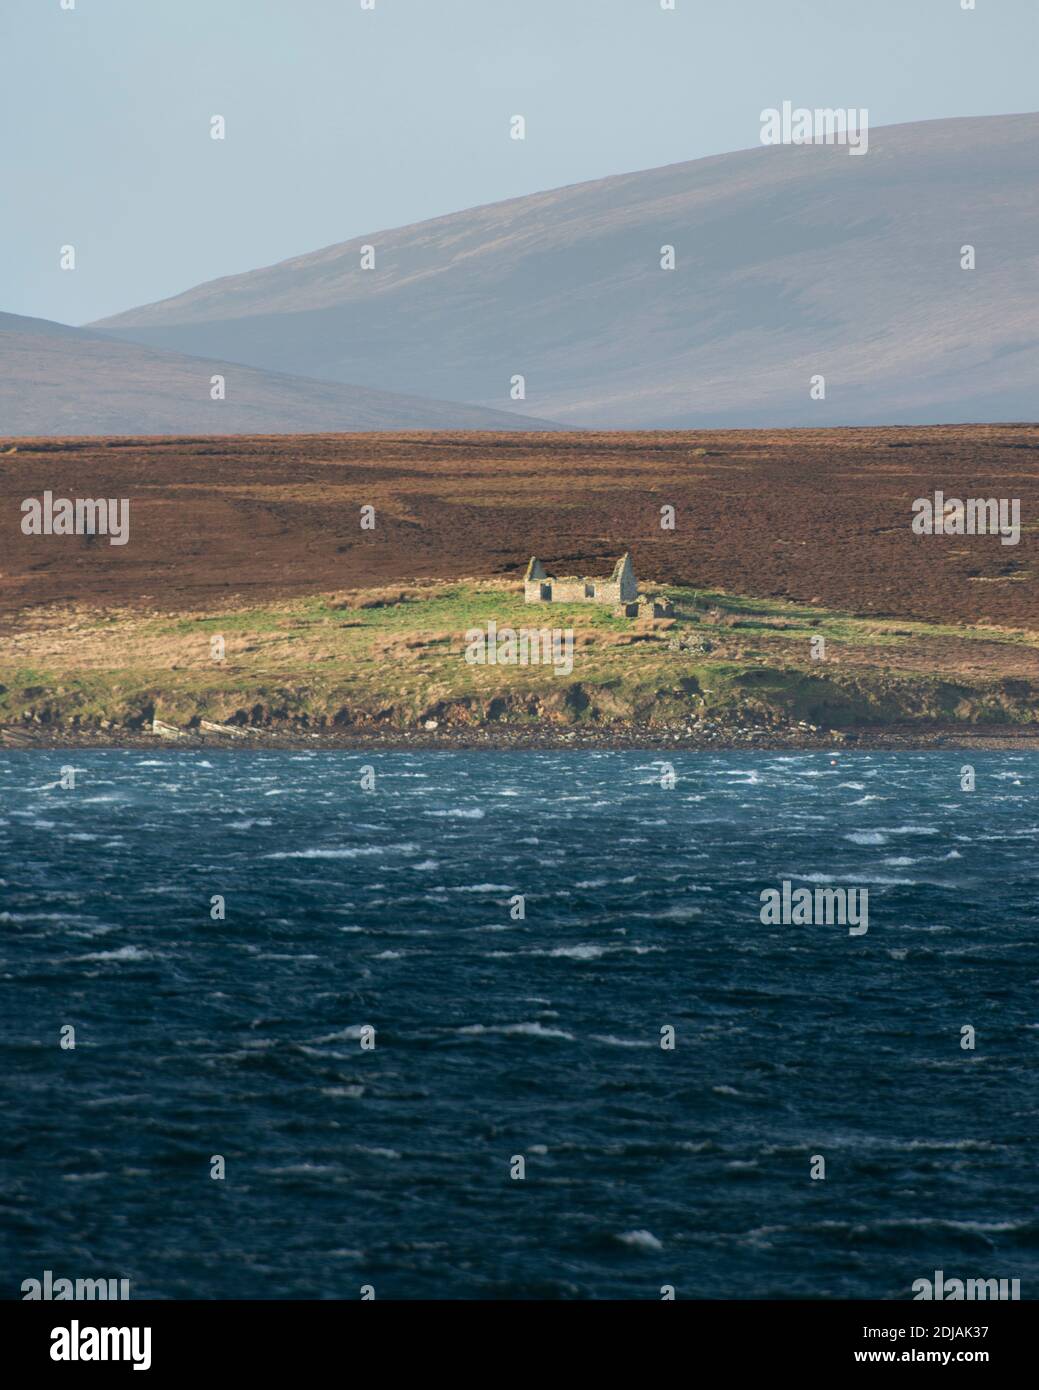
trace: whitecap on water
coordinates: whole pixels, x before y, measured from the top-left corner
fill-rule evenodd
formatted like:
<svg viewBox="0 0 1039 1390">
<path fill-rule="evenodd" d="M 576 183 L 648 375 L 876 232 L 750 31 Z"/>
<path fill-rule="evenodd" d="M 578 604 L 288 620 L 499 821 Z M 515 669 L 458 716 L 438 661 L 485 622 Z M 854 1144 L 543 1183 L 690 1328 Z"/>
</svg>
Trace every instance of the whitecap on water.
<svg viewBox="0 0 1039 1390">
<path fill-rule="evenodd" d="M 325 858 L 331 859 L 344 858 L 350 859 L 362 856 L 381 855 L 386 851 L 380 847 L 357 847 L 340 849 L 310 849 L 298 851 L 292 851 L 274 852 L 261 857 L 272 860 Z"/>
<path fill-rule="evenodd" d="M 594 960 L 600 958 L 605 952 L 605 947 L 589 944 L 578 945 L 552 948 L 551 950 L 537 950 L 529 953 L 538 956 L 547 956 L 553 958 L 565 958 L 582 961 Z"/>
<path fill-rule="evenodd" d="M 561 1029 L 547 1028 L 538 1021 L 502 1025 L 486 1025 L 478 1024 L 465 1026 L 455 1030 L 459 1035 L 480 1036 L 487 1034 L 497 1034 L 505 1036 L 523 1036 L 574 1041 L 574 1035 Z"/>
<path fill-rule="evenodd" d="M 111 951 L 91 953 L 75 959 L 82 961 L 129 961 L 133 962 L 151 959 L 151 953 L 133 945 L 128 945 Z"/>
<path fill-rule="evenodd" d="M 508 892 L 512 891 L 511 885 L 485 883 L 483 884 L 469 885 L 454 887 L 447 891 L 465 893 Z"/>
<path fill-rule="evenodd" d="M 613 1239 L 626 1246 L 647 1251 L 659 1251 L 664 1248 L 662 1241 L 646 1229 L 639 1229 L 616 1234 Z"/>
<path fill-rule="evenodd" d="M 356 1041 L 360 1039 L 365 1028 L 371 1025 L 350 1025 L 341 1030 L 308 1040 L 310 1042 L 316 1044 L 324 1044 L 342 1041 Z"/>
</svg>

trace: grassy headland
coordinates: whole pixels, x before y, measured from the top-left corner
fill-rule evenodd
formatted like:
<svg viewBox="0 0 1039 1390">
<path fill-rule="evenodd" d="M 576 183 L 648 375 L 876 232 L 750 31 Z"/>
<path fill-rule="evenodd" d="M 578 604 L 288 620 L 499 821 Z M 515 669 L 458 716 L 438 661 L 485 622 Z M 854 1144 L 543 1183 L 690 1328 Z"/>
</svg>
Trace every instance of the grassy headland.
<svg viewBox="0 0 1039 1390">
<path fill-rule="evenodd" d="M 12 740 L 115 743 L 153 736 L 154 721 L 194 737 L 221 738 L 201 722 L 230 726 L 255 740 L 288 735 L 344 741 L 411 739 L 446 743 L 472 736 L 493 742 L 578 740 L 649 742 L 675 737 L 710 742 L 799 742 L 836 735 L 869 739 L 895 727 L 908 733 L 993 729 L 1039 733 L 1039 637 L 1025 630 L 858 617 L 812 605 L 740 597 L 722 592 L 668 587 L 675 618 L 633 621 L 591 604 L 527 606 L 516 583 L 462 580 L 343 591 L 210 613 L 38 609 L 5 643 L 0 665 L 0 725 Z M 466 631 L 496 626 L 570 628 L 574 635 L 572 671 L 555 671 L 552 665 L 478 665 L 465 661 Z"/>
</svg>

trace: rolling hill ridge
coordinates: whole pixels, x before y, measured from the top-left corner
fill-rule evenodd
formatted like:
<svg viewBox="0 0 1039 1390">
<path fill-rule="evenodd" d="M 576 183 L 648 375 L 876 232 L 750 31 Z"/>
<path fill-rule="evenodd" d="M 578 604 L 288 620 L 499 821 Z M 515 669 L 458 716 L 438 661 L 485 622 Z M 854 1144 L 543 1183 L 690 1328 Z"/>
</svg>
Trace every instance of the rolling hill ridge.
<svg viewBox="0 0 1039 1390">
<path fill-rule="evenodd" d="M 143 346 L 45 320 L 0 313 L 0 437 L 127 435 L 233 435 L 367 431 L 552 429 L 551 423 L 459 403 L 429 400 L 328 381 L 307 380 L 294 375 Z M 211 399 L 211 380 L 218 375 L 224 378 L 226 395 L 221 401 Z"/>
<path fill-rule="evenodd" d="M 865 158 L 836 145 L 763 147 L 574 185 L 358 238 L 265 268 L 209 282 L 170 299 L 108 318 L 94 328 L 153 348 L 207 356 L 287 373 L 511 411 L 511 378 L 524 375 L 527 395 L 519 409 L 581 428 L 670 428 L 1033 420 L 1039 367 L 1039 114 L 930 121 L 875 129 Z M 810 378 L 826 377 L 826 400 L 810 399 Z M 363 245 L 375 247 L 375 269 L 360 268 Z M 660 268 L 664 246 L 674 246 L 675 269 Z M 976 269 L 962 269 L 961 252 L 975 247 Z"/>
</svg>

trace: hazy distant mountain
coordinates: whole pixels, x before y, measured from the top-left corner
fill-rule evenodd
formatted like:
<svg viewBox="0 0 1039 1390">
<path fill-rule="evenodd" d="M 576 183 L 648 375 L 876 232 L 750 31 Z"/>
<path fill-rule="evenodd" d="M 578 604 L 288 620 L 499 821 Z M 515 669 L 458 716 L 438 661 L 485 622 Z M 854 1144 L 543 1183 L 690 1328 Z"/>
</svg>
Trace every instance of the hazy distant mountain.
<svg viewBox="0 0 1039 1390">
<path fill-rule="evenodd" d="M 385 430 L 485 430 L 549 428 L 553 425 L 507 413 L 292 376 L 125 343 L 103 335 L 47 321 L 0 313 L 0 437 L 41 435 L 295 433 Z M 211 377 L 225 377 L 226 400 L 211 400 Z"/>
<path fill-rule="evenodd" d="M 517 372 L 527 379 L 526 409 L 571 424 L 595 426 L 882 423 L 1036 418 L 1039 371 L 1039 115 L 940 120 L 873 130 L 865 157 L 838 146 L 772 146 L 585 183 L 366 236 L 257 271 L 213 281 L 171 299 L 104 320 L 104 328 L 139 341 L 318 377 L 509 408 L 509 381 Z M 809 381 L 818 372 L 826 377 L 826 401 L 810 400 Z M 961 269 L 961 246 L 976 247 L 977 269 Z M 375 246 L 376 269 L 361 269 L 361 246 Z M 676 269 L 659 268 L 664 245 L 675 247 Z"/>
</svg>

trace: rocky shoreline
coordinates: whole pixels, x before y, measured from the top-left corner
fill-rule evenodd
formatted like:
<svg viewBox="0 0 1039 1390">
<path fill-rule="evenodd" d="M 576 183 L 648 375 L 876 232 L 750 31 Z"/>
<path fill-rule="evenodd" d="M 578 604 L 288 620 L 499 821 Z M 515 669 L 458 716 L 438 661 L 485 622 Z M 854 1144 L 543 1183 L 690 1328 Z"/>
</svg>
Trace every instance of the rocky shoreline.
<svg viewBox="0 0 1039 1390">
<path fill-rule="evenodd" d="M 164 749 L 196 750 L 222 748 L 246 751 L 322 749 L 328 750 L 441 751 L 484 749 L 493 751 L 582 749 L 589 750 L 760 750 L 764 751 L 856 749 L 902 751 L 937 749 L 1039 749 L 1039 726 L 892 726 L 854 730 L 837 730 L 805 725 L 786 728 L 653 726 L 625 722 L 591 727 L 482 725 L 462 727 L 374 728 L 305 730 L 295 726 L 254 728 L 227 726 L 223 729 L 126 728 L 102 730 L 12 726 L 0 728 L 0 748 L 49 750 L 118 749 L 134 751 Z"/>
</svg>

